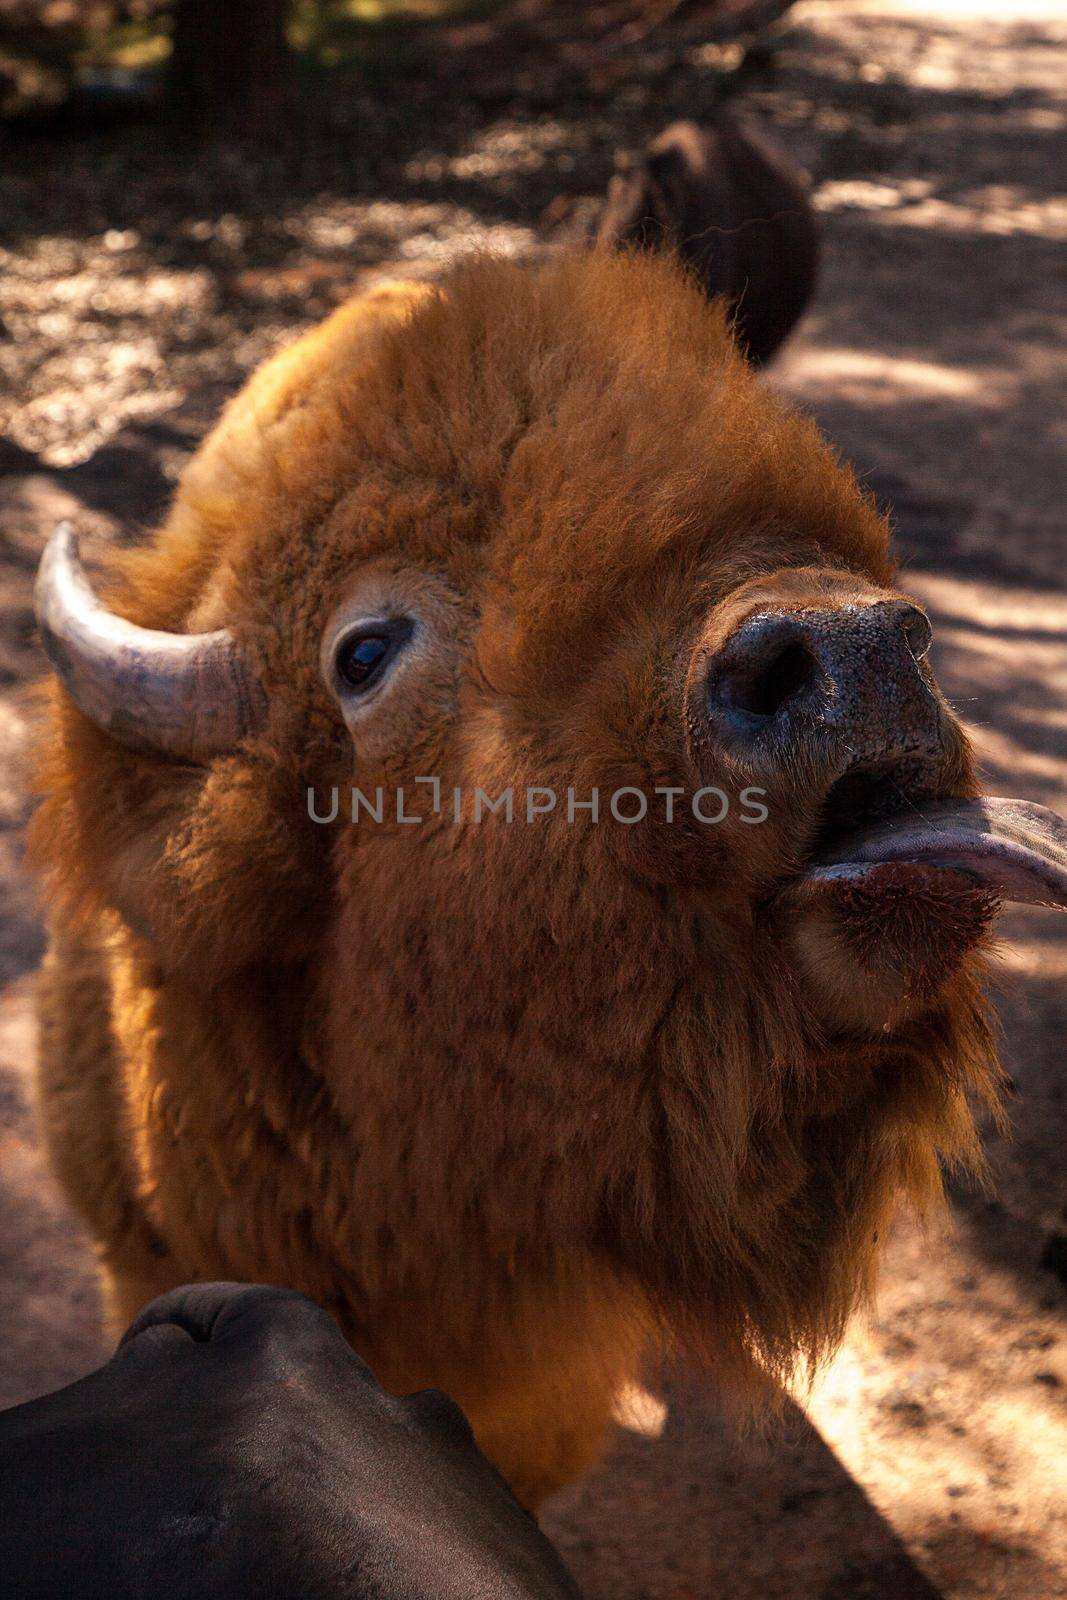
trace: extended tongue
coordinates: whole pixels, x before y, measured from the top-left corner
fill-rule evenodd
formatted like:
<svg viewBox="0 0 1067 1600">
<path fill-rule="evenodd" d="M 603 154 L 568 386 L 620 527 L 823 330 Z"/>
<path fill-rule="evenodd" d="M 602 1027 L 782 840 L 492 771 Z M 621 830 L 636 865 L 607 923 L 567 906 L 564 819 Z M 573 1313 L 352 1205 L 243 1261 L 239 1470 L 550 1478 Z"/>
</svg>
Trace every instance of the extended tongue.
<svg viewBox="0 0 1067 1600">
<path fill-rule="evenodd" d="M 987 798 L 927 804 L 841 838 L 804 875 L 809 884 L 865 878 L 878 865 L 894 862 L 920 863 L 962 873 L 1004 900 L 1027 902 L 1067 910 L 1067 823 L 1048 808 L 1011 799 Z"/>
</svg>

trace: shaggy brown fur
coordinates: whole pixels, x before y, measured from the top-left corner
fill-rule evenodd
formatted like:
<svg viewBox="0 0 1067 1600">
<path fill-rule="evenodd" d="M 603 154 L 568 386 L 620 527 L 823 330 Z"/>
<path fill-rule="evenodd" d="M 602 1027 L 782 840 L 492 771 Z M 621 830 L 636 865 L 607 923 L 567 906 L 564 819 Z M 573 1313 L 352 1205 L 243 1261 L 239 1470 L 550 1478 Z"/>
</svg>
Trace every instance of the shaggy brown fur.
<svg viewBox="0 0 1067 1600">
<path fill-rule="evenodd" d="M 408 783 L 423 773 L 495 795 L 506 784 L 575 787 L 742 785 L 745 771 L 702 737 L 689 697 L 695 669 L 765 597 L 839 605 L 884 593 L 892 578 L 885 525 L 813 428 L 761 388 L 731 344 L 723 317 L 668 259 L 585 253 L 535 273 L 489 259 L 468 264 L 438 290 L 388 290 L 353 304 L 255 375 L 185 473 L 169 521 L 149 548 L 124 559 L 111 603 L 135 621 L 177 631 L 229 625 L 255 659 L 271 700 L 265 733 L 202 770 L 137 755 L 110 741 L 55 693 L 34 846 L 53 892 L 53 941 L 42 987 L 41 1101 L 56 1171 L 96 1237 L 117 1323 L 163 1286 L 202 1277 L 294 1284 L 331 1309 L 385 1382 L 399 1391 L 435 1383 L 463 1403 L 484 1449 L 531 1502 L 595 1457 L 616 1390 L 650 1348 L 674 1338 L 742 1389 L 831 1347 L 874 1267 L 875 1241 L 900 1190 L 925 1203 L 939 1192 L 938 1158 L 974 1155 L 966 1086 L 989 1091 L 995 1069 L 970 955 L 946 967 L 940 987 L 898 1007 L 889 1031 L 820 1014 L 784 918 L 767 901 L 811 844 L 829 779 L 813 750 L 770 782 L 766 825 L 594 824 L 555 813 L 531 825 L 433 815 L 417 826 L 310 822 L 305 791 Z M 319 672 L 326 619 L 351 597 L 386 592 L 432 618 L 431 644 L 352 738 Z M 966 745 L 955 732 L 942 776 L 952 793 L 974 791 Z"/>
</svg>

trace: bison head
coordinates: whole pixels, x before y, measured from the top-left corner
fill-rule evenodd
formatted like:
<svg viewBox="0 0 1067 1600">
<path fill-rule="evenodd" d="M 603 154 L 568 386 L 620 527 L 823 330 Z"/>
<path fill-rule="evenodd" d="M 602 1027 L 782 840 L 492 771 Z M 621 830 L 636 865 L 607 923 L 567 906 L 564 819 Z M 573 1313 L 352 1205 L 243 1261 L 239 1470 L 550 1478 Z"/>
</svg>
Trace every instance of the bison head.
<svg viewBox="0 0 1067 1600">
<path fill-rule="evenodd" d="M 438 290 L 388 290 L 355 303 L 256 375 L 185 473 L 170 519 L 151 547 L 128 556 L 105 611 L 61 538 L 44 563 L 39 601 L 45 640 L 65 686 L 36 837 L 70 909 L 101 918 L 141 961 L 142 979 L 173 997 L 155 1027 L 209 1041 L 214 1073 L 245 1072 L 280 1139 L 298 1101 L 312 1131 L 299 1157 L 306 1193 L 278 1192 L 278 1208 L 330 1206 L 323 1227 L 364 1299 L 389 1293 L 410 1309 L 506 1298 L 517 1281 L 610 1276 L 651 1316 L 741 1373 L 825 1348 L 866 1283 L 890 1200 L 936 1194 L 939 1158 L 974 1158 L 969 1091 L 995 1100 L 997 1070 L 978 988 L 980 952 L 1000 897 L 1067 901 L 1064 838 L 1038 809 L 980 802 L 968 742 L 932 676 L 926 615 L 896 591 L 885 522 L 811 424 L 762 388 L 733 348 L 723 317 L 669 260 L 583 254 L 535 272 L 492 260 L 469 263 Z"/>
</svg>

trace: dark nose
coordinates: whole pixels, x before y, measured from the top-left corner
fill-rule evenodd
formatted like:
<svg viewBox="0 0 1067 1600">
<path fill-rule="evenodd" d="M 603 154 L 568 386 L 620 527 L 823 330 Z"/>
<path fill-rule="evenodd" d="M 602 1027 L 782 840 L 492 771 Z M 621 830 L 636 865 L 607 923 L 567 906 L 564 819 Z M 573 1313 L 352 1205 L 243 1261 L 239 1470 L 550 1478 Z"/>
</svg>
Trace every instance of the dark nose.
<svg viewBox="0 0 1067 1600">
<path fill-rule="evenodd" d="M 931 642 L 931 627 L 923 611 L 905 600 L 891 600 L 833 608 L 758 612 L 739 627 L 712 661 L 706 681 L 707 709 L 715 732 L 737 753 L 784 759 L 807 741 L 832 739 L 843 757 L 841 771 L 857 763 L 922 751 L 932 752 L 940 745 L 940 708 L 935 690 L 920 666 Z"/>
</svg>

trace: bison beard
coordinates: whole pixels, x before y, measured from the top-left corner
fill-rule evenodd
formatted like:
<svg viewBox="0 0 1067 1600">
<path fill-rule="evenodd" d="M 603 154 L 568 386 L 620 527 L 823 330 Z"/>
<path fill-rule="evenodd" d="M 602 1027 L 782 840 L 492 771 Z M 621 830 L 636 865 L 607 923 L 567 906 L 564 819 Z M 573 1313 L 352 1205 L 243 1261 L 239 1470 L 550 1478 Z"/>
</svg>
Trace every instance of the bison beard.
<svg viewBox="0 0 1067 1600">
<path fill-rule="evenodd" d="M 732 345 L 723 316 L 669 260 L 594 252 L 533 272 L 490 260 L 468 264 L 440 290 L 389 290 L 355 303 L 258 373 L 186 471 L 168 523 L 148 549 L 121 557 L 111 616 L 94 610 L 61 542 L 45 570 L 41 622 L 67 689 L 53 696 L 33 843 L 52 890 L 52 944 L 40 991 L 42 1116 L 58 1176 L 95 1235 L 117 1323 L 171 1284 L 218 1277 L 290 1284 L 329 1309 L 388 1388 L 444 1388 L 469 1414 L 479 1442 L 527 1501 L 535 1501 L 595 1458 L 617 1389 L 676 1341 L 736 1391 L 749 1394 L 830 1349 L 871 1278 L 879 1239 L 900 1193 L 925 1206 L 939 1195 L 939 1160 L 978 1161 L 968 1095 L 996 1102 L 997 1069 L 977 980 L 993 899 L 991 858 L 1062 902 L 1067 853 L 1033 809 L 1010 813 L 1023 844 L 997 845 L 998 812 L 979 822 L 967 743 L 925 664 L 924 618 L 892 592 L 886 526 L 809 424 L 763 391 Z M 708 827 L 651 813 L 633 827 L 553 813 L 528 826 L 469 814 L 475 789 L 728 788 L 764 787 L 769 820 Z M 393 790 L 429 773 L 468 796 L 460 821 L 420 805 L 421 824 L 311 822 L 307 786 Z M 193 645 L 177 650 L 144 630 L 209 635 L 212 681 L 242 684 L 240 707 L 186 717 Z M 338 676 L 338 652 L 371 618 L 370 637 L 401 639 L 388 673 L 364 700 Z M 914 865 L 884 816 L 886 795 L 915 809 L 936 796 L 946 829 Z M 156 751 L 146 705 L 169 707 Z M 853 844 L 840 823 L 868 819 L 880 825 Z M 835 817 L 844 781 L 862 815 Z"/>
</svg>

